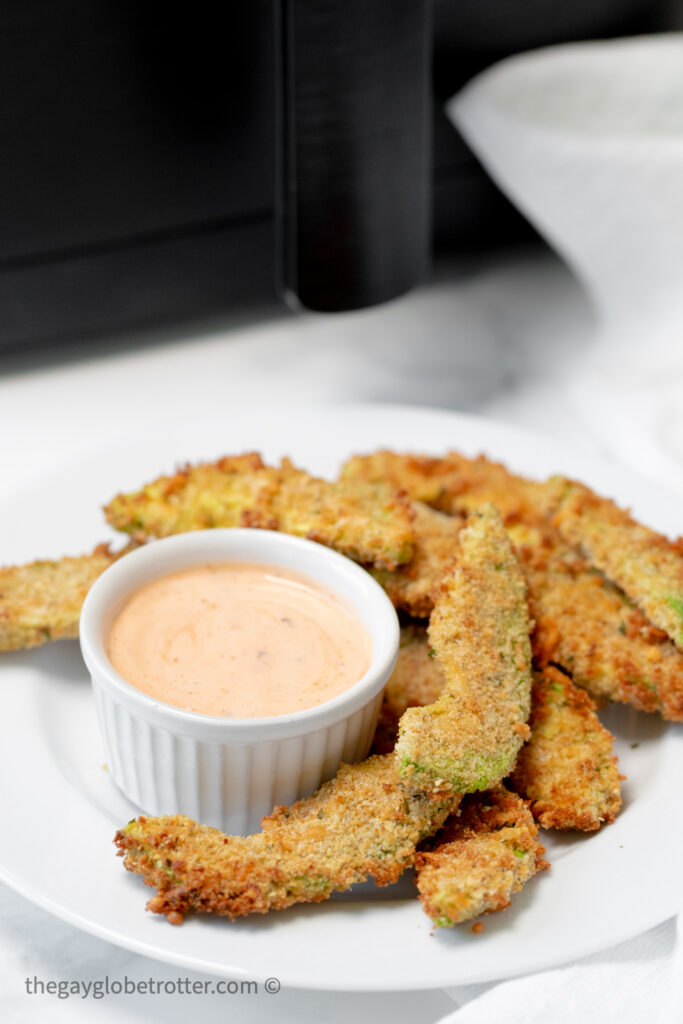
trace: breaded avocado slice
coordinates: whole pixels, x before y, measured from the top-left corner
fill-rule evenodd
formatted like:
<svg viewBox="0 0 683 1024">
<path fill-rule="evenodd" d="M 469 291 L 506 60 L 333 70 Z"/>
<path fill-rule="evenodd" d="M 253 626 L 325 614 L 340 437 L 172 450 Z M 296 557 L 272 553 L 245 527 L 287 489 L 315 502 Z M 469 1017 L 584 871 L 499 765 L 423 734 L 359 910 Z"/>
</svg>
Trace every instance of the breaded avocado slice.
<svg viewBox="0 0 683 1024">
<path fill-rule="evenodd" d="M 572 676 L 573 681 L 597 698 L 629 703 L 640 710 L 661 713 L 666 720 L 683 721 L 683 654 L 666 632 L 649 621 L 631 598 L 589 562 L 576 545 L 563 539 L 549 517 L 569 483 L 561 477 L 542 484 L 519 476 L 481 455 L 473 460 L 453 451 L 440 457 L 380 451 L 351 458 L 344 467 L 342 475 L 372 482 L 384 480 L 407 491 L 417 509 L 421 500 L 458 518 L 489 500 L 499 509 L 525 574 L 535 630 L 532 639 L 534 661 L 541 666 L 557 663 Z M 430 613 L 434 588 L 428 581 L 448 570 L 447 546 L 432 542 L 428 562 L 420 554 L 429 523 L 419 513 L 416 518 L 416 552 L 412 564 L 393 573 L 376 573 L 398 607 L 425 618 Z M 441 516 L 432 521 L 432 533 L 442 529 Z M 665 548 L 683 551 L 680 541 L 671 545 L 665 540 Z M 668 610 L 674 614 L 678 604 L 675 597 Z"/>
<path fill-rule="evenodd" d="M 613 751 L 613 737 L 598 719 L 594 705 L 588 694 L 574 686 L 570 679 L 556 668 L 548 667 L 544 672 L 535 674 L 532 692 L 531 735 L 529 742 L 521 749 L 511 780 L 513 788 L 530 802 L 533 815 L 545 828 L 570 829 L 593 831 L 614 820 L 621 807 L 620 780 L 617 759 Z"/>
<path fill-rule="evenodd" d="M 630 514 L 608 499 L 602 498 L 583 485 L 562 477 L 553 477 L 548 483 L 548 491 L 554 495 L 555 514 L 553 522 L 565 540 L 580 547 L 590 561 L 625 592 L 651 622 L 666 632 L 679 648 L 683 650 L 683 538 L 673 541 L 635 521 Z"/>
<path fill-rule="evenodd" d="M 163 537 L 186 531 L 218 527 L 229 528 L 243 526 L 268 528 L 317 541 L 335 549 L 357 561 L 391 570 L 412 559 L 414 538 L 413 515 L 409 500 L 392 486 L 355 480 L 332 482 L 313 477 L 284 460 L 279 467 L 266 466 L 256 452 L 183 468 L 174 475 L 160 477 L 135 492 L 116 496 L 105 508 L 107 520 L 114 528 L 142 538 Z"/>
<path fill-rule="evenodd" d="M 530 709 L 531 675 L 530 623 L 525 581 L 498 512 L 491 504 L 472 515 L 460 536 L 460 552 L 455 569 L 445 578 L 429 622 L 429 640 L 445 674 L 445 690 L 435 703 L 424 709 L 407 709 L 401 720 L 395 753 L 399 774 L 426 790 L 466 792 L 489 788 L 510 773 L 518 752 L 529 733 L 526 723 Z"/>
<path fill-rule="evenodd" d="M 425 852 L 418 852 L 416 859 L 416 881 L 423 908 L 438 927 L 451 927 L 484 913 L 501 910 L 509 906 L 512 897 L 533 875 L 549 866 L 544 857 L 545 849 L 538 839 L 538 831 L 527 805 L 521 798 L 499 785 L 492 790 L 465 797 L 460 812 L 448 820 Z"/>
<path fill-rule="evenodd" d="M 413 498 L 451 515 L 467 515 L 489 502 L 496 505 L 505 523 L 521 520 L 537 520 L 544 516 L 545 491 L 542 485 L 533 480 L 514 474 L 502 464 L 493 461 L 482 454 L 473 459 L 453 450 L 442 457 L 380 450 L 370 454 L 353 456 L 342 467 L 342 477 L 360 479 L 373 482 L 382 480 L 404 490 Z"/>
<path fill-rule="evenodd" d="M 435 597 L 445 576 L 454 562 L 458 549 L 458 536 L 464 524 L 463 517 L 446 515 L 414 500 L 411 505 L 414 516 L 415 543 L 413 556 L 410 562 L 393 570 L 371 568 L 372 574 L 385 590 L 397 609 L 419 618 L 426 618 L 431 612 Z"/>
<path fill-rule="evenodd" d="M 114 553 L 107 544 L 100 544 L 90 554 L 53 560 L 40 560 L 24 565 L 0 568 L 0 652 L 34 647 L 53 640 L 77 637 L 81 608 L 88 590 L 105 569 L 129 549 Z"/>
<path fill-rule="evenodd" d="M 426 623 L 415 621 L 401 626 L 400 647 L 395 667 L 386 685 L 372 748 L 373 753 L 388 753 L 393 751 L 397 738 L 399 720 L 407 708 L 427 706 L 439 697 L 445 685 L 443 671 L 429 644 Z"/>
<path fill-rule="evenodd" d="M 172 923 L 180 923 L 183 914 L 191 911 L 235 917 L 281 909 L 303 902 L 317 902 L 372 877 L 380 886 L 396 881 L 403 871 L 413 864 L 417 844 L 438 829 L 460 800 L 452 795 L 436 796 L 413 790 L 397 776 L 391 755 L 372 757 L 356 765 L 342 765 L 336 777 L 323 785 L 314 795 L 288 807 L 279 807 L 262 820 L 262 832 L 245 837 L 228 835 L 180 815 L 134 819 L 116 834 L 115 842 L 128 870 L 143 875 L 146 884 L 159 891 L 147 904 L 151 911 L 165 914 Z"/>
</svg>

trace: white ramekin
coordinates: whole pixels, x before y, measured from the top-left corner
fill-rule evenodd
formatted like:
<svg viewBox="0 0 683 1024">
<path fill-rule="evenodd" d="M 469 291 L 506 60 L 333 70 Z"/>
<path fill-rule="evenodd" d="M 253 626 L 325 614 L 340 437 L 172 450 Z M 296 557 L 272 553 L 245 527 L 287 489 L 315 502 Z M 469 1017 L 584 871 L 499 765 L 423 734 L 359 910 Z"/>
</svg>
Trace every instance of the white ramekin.
<svg viewBox="0 0 683 1024">
<path fill-rule="evenodd" d="M 393 668 L 398 651 L 399 629 L 395 610 L 381 587 L 365 570 L 341 555 L 316 543 L 270 531 L 254 529 L 214 529 L 183 534 L 154 542 L 131 553 L 109 567 L 89 590 L 80 619 L 80 648 L 91 676 L 96 707 L 111 775 L 121 790 L 144 812 L 151 815 L 182 813 L 236 835 L 258 830 L 261 817 L 280 804 L 288 804 L 313 792 L 322 782 L 334 775 L 341 761 L 353 762 L 366 757 L 375 728 L 385 684 Z M 316 707 L 284 715 L 259 718 L 225 718 L 186 711 L 154 699 L 127 683 L 114 669 L 105 652 L 105 639 L 114 617 L 131 593 L 155 578 L 198 564 L 235 561 L 275 565 L 304 573 L 351 604 L 371 635 L 373 660 L 366 674 L 351 689 Z"/>
</svg>

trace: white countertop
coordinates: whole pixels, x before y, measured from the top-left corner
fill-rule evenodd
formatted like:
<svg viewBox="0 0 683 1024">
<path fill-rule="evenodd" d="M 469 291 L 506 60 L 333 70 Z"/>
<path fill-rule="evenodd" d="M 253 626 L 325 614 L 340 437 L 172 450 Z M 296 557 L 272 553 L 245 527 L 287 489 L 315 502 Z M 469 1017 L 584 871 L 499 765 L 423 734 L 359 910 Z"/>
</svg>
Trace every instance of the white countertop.
<svg viewBox="0 0 683 1024">
<path fill-rule="evenodd" d="M 260 319 L 243 317 L 193 333 L 176 331 L 81 346 L 46 357 L 0 357 L 0 435 L 3 439 L 0 501 L 57 464 L 130 432 L 158 432 L 163 425 L 217 416 L 223 408 L 249 403 L 381 401 L 430 405 L 480 413 L 533 429 L 574 445 L 601 449 L 631 468 L 628 447 L 616 452 L 613 432 L 606 438 L 582 417 L 569 384 L 583 358 L 594 350 L 592 314 L 582 292 L 565 268 L 542 248 L 532 247 L 441 265 L 434 283 L 396 302 L 369 311 L 326 317 L 272 312 Z M 24 979 L 156 978 L 201 977 L 124 951 L 75 930 L 0 885 L 0 1020 L 27 1024 L 40 1016 L 40 1021 L 185 1021 L 189 1010 L 207 1021 L 234 1019 L 257 1022 L 273 1019 L 273 996 L 113 996 L 99 1000 L 27 995 Z M 277 997 L 277 1017 L 283 1021 L 349 1021 L 434 1022 L 455 1006 L 444 992 L 366 996 L 282 991 Z"/>
<path fill-rule="evenodd" d="M 261 319 L 242 317 L 202 332 L 157 333 L 59 349 L 48 357 L 0 358 L 0 429 L 13 441 L 3 449 L 3 488 L 13 489 L 37 475 L 56 460 L 70 459 L 125 432 L 154 430 L 165 422 L 218 416 L 227 404 L 372 401 L 401 402 L 478 412 L 534 427 L 565 439 L 592 444 L 591 436 L 557 400 L 568 371 L 587 344 L 591 321 L 587 301 L 567 271 L 542 249 L 531 248 L 439 267 L 437 281 L 392 303 L 365 311 L 327 316 L 270 311 Z"/>
</svg>

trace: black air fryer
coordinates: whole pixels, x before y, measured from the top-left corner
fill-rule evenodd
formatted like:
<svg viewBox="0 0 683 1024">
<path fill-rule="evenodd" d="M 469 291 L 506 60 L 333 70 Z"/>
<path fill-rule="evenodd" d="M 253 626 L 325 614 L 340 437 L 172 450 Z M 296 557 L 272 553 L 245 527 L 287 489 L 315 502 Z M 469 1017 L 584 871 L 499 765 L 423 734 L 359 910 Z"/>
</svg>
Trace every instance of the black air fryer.
<svg viewBox="0 0 683 1024">
<path fill-rule="evenodd" d="M 409 0 L 256 0 L 219 6 L 197 0 L 190 8 L 128 0 L 27 0 L 2 6 L 0 26 L 0 350 L 224 313 L 241 305 L 279 301 L 330 312 L 369 306 L 399 295 L 424 278 L 430 260 L 432 205 L 440 248 L 492 240 L 519 224 L 440 112 L 440 101 L 483 66 L 513 50 L 566 38 L 648 28 L 658 4 L 641 0 L 596 0 L 574 3 L 568 16 L 549 0 L 523 5 L 507 0 Z"/>
</svg>

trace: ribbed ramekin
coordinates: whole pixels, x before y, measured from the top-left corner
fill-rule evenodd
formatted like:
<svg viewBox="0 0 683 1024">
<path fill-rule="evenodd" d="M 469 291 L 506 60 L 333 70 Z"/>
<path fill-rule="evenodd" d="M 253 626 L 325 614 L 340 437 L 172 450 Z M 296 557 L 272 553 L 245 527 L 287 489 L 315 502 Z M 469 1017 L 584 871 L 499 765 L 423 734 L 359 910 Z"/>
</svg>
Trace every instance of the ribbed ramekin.
<svg viewBox="0 0 683 1024">
<path fill-rule="evenodd" d="M 130 553 L 107 569 L 89 591 L 80 617 L 80 647 L 91 677 L 96 708 L 111 775 L 117 785 L 143 812 L 152 815 L 181 813 L 235 835 L 258 830 L 261 817 L 280 804 L 289 804 L 310 793 L 335 774 L 340 761 L 353 762 L 366 757 L 376 725 L 384 687 L 394 665 L 398 650 L 399 630 L 396 612 L 383 590 L 367 572 L 348 559 L 316 543 L 265 530 L 249 529 L 212 530 L 187 533 L 155 542 Z M 130 594 L 157 577 L 197 565 L 224 562 L 246 562 L 273 565 L 305 574 L 351 604 L 371 635 L 372 659 L 368 671 L 352 688 L 321 705 L 293 713 L 263 718 L 227 718 L 186 711 L 154 699 L 126 682 L 114 669 L 106 654 L 105 640 L 114 618 Z"/>
</svg>

